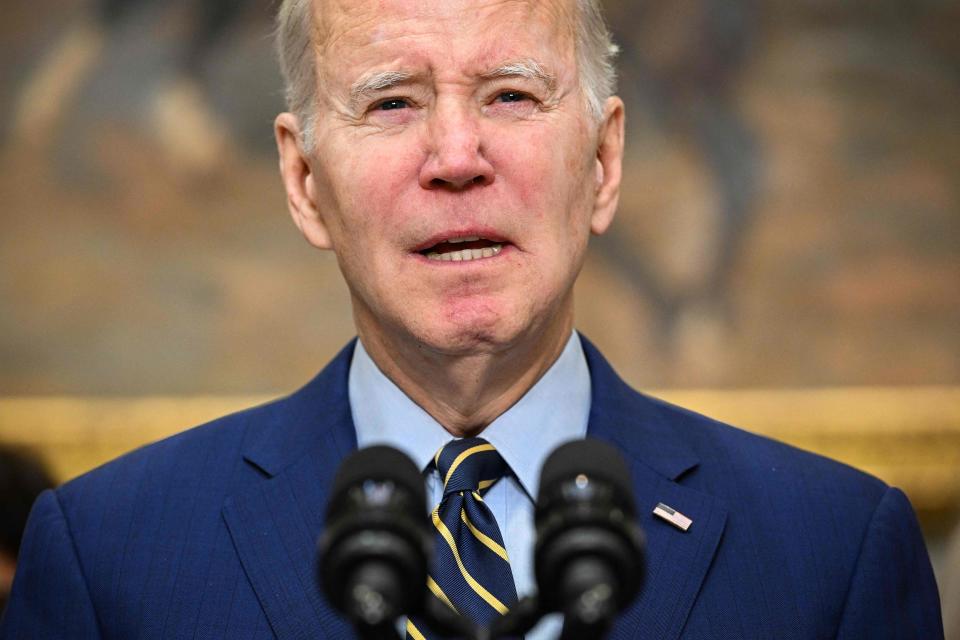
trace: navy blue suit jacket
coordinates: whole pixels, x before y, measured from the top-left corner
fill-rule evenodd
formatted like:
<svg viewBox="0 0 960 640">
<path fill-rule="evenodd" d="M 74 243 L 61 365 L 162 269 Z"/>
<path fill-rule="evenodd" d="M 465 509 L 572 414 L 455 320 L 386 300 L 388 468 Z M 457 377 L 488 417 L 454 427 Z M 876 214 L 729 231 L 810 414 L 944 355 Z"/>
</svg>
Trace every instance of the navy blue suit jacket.
<svg viewBox="0 0 960 640">
<path fill-rule="evenodd" d="M 9 608 L 0 628 L 0 639 L 93 638 L 156 638 L 305 639 L 353 637 L 350 629 L 322 598 L 315 575 L 317 539 L 332 478 L 342 458 L 357 446 L 346 391 L 352 344 L 309 384 L 287 398 L 223 418 L 129 454 L 39 497 L 28 525 Z M 942 638 L 943 633 L 936 585 L 915 517 L 904 493 L 847 466 L 750 434 L 636 393 L 620 380 L 597 350 L 584 344 L 593 382 L 589 435 L 612 442 L 628 457 L 647 541 L 648 573 L 642 595 L 615 626 L 613 638 L 690 639 Z M 658 501 L 670 505 L 694 520 L 686 533 L 650 515 Z"/>
</svg>

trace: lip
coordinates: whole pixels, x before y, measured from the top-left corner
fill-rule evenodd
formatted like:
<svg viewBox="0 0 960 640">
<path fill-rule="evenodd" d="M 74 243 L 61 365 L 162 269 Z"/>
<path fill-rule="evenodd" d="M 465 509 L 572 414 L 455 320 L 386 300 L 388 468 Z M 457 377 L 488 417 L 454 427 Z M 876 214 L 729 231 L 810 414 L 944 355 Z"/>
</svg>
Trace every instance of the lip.
<svg viewBox="0 0 960 640">
<path fill-rule="evenodd" d="M 411 252 L 418 255 L 422 252 L 442 242 L 455 238 L 471 237 L 476 236 L 492 242 L 504 245 L 504 250 L 513 245 L 509 238 L 491 228 L 470 227 L 451 230 L 446 230 L 435 234 L 423 242 L 412 249 Z"/>
</svg>

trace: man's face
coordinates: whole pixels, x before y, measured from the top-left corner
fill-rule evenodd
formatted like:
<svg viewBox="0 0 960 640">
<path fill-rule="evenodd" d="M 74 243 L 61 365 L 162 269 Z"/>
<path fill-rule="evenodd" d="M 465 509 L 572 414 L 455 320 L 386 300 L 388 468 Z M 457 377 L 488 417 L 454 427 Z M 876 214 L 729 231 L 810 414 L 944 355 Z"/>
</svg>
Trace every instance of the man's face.
<svg viewBox="0 0 960 640">
<path fill-rule="evenodd" d="M 572 286 L 583 261 L 589 233 L 604 231 L 612 218 L 616 195 L 597 206 L 597 197 L 614 173 L 618 185 L 622 111 L 614 100 L 614 116 L 600 125 L 589 115 L 579 88 L 572 28 L 572 1 L 393 0 L 329 0 L 317 10 L 319 95 L 314 152 L 308 159 L 309 173 L 302 183 L 313 209 L 293 216 L 313 244 L 334 250 L 352 294 L 358 329 L 379 340 L 411 339 L 433 350 L 454 355 L 498 350 L 570 320 Z M 614 135 L 616 168 L 598 158 L 598 144 Z"/>
</svg>

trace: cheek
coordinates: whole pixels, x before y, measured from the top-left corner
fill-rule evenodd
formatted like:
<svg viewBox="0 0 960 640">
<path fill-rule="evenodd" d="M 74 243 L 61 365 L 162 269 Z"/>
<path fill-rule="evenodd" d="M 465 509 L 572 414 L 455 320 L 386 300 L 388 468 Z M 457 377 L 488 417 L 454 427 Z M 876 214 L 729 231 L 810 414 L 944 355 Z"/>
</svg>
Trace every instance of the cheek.
<svg viewBox="0 0 960 640">
<path fill-rule="evenodd" d="M 420 160 L 413 145 L 403 144 L 398 140 L 391 140 L 386 143 L 381 140 L 374 144 L 361 145 L 355 151 L 345 154 L 335 170 L 340 209 L 344 214 L 344 225 L 347 233 L 367 235 L 385 230 L 401 221 L 397 204 L 404 201 L 403 196 L 410 188 L 410 184 L 417 185 L 417 170 Z"/>
<path fill-rule="evenodd" d="M 558 195 L 558 189 L 563 183 L 562 170 L 556 154 L 551 151 L 551 136 L 542 129 L 518 129 L 514 128 L 491 135 L 486 154 L 503 183 L 500 187 L 509 193 L 509 197 L 515 199 L 511 209 L 516 208 L 523 219 L 541 221 L 549 214 Z"/>
<path fill-rule="evenodd" d="M 582 208 L 584 189 L 587 184 L 584 180 L 585 173 L 592 166 L 584 150 L 588 148 L 589 141 L 585 130 L 579 122 L 569 122 L 563 119 L 550 126 L 515 127 L 496 136 L 490 147 L 495 167 L 507 174 L 524 209 L 536 219 L 563 214 L 572 214 L 574 209 Z"/>
</svg>

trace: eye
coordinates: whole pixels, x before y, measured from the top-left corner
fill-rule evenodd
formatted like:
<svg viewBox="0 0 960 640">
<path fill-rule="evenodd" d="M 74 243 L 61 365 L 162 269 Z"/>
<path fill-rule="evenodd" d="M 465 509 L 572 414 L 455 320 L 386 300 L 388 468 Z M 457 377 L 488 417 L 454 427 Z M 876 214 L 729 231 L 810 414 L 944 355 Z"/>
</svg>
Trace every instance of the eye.
<svg viewBox="0 0 960 640">
<path fill-rule="evenodd" d="M 518 91 L 514 91 L 504 91 L 497 95 L 495 101 L 504 103 L 519 102 L 530 99 L 528 94 Z"/>
<path fill-rule="evenodd" d="M 374 106 L 374 110 L 380 110 L 385 111 L 403 109 L 407 108 L 411 105 L 404 99 L 396 98 L 392 98 L 383 101 Z"/>
</svg>

